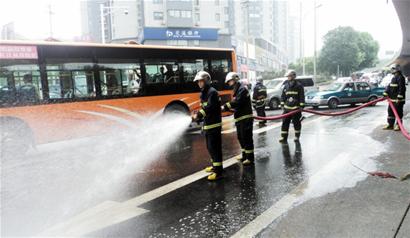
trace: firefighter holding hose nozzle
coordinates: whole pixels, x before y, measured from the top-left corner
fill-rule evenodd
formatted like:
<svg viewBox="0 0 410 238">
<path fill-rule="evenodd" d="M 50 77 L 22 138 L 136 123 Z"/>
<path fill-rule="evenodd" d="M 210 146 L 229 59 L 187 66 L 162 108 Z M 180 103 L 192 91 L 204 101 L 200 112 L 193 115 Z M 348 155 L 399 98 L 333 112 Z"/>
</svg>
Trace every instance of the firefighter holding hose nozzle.
<svg viewBox="0 0 410 238">
<path fill-rule="evenodd" d="M 226 76 L 225 81 L 233 90 L 233 99 L 221 108 L 225 111 L 234 111 L 234 118 L 237 132 L 237 136 L 242 150 L 242 156 L 241 161 L 243 165 L 254 165 L 254 155 L 253 132 L 253 116 L 251 100 L 250 94 L 246 86 L 240 82 L 240 79 L 238 74 L 234 72 L 229 72 Z"/>
<path fill-rule="evenodd" d="M 304 108 L 305 104 L 304 88 L 302 84 L 296 80 L 296 72 L 293 70 L 289 70 L 285 75 L 288 79 L 284 83 L 281 99 L 281 105 L 284 110 L 283 114 L 287 113 Z M 295 142 L 298 142 L 301 134 L 301 130 L 302 124 L 301 126 L 302 112 L 298 112 L 289 117 L 283 118 L 281 130 L 281 137 L 279 142 L 283 144 L 287 144 L 288 133 L 290 124 L 292 122 L 294 126 L 295 132 Z"/>
<path fill-rule="evenodd" d="M 201 90 L 200 98 L 201 104 L 201 108 L 198 112 L 193 114 L 192 117 L 193 121 L 203 121 L 203 131 L 205 135 L 207 148 L 211 158 L 212 166 L 205 168 L 205 172 L 212 173 L 208 176 L 208 180 L 213 181 L 221 179 L 223 171 L 222 156 L 222 138 L 221 131 L 222 127 L 221 118 L 221 104 L 219 95 L 216 89 L 211 86 L 211 78 L 210 74 L 204 71 L 200 71 L 195 76 L 194 80 L 198 85 Z"/>
<path fill-rule="evenodd" d="M 390 98 L 393 103 L 396 110 L 399 116 L 399 120 L 402 121 L 403 115 L 403 108 L 405 103 L 406 87 L 405 83 L 405 79 L 401 71 L 400 65 L 392 65 L 391 70 L 393 76 L 383 95 Z M 388 115 L 387 120 L 388 124 L 382 129 L 386 130 L 391 130 L 400 131 L 400 129 L 392 109 L 389 104 L 388 109 Z"/>
</svg>

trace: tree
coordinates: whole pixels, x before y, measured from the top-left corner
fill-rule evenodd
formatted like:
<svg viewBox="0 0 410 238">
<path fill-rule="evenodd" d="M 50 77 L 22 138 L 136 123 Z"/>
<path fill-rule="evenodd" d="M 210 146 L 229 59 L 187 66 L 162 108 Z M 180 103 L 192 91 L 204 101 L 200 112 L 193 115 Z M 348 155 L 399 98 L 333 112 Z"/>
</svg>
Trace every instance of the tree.
<svg viewBox="0 0 410 238">
<path fill-rule="evenodd" d="M 377 61 L 377 55 L 379 48 L 378 44 L 369 33 L 356 31 L 351 27 L 339 27 L 328 32 L 324 38 L 324 45 L 321 50 L 318 62 L 318 66 L 321 71 L 331 74 L 335 74 L 339 65 L 340 72 L 346 76 L 355 71 L 368 67 L 374 66 Z"/>
<path fill-rule="evenodd" d="M 297 75 L 303 75 L 303 59 L 298 59 L 297 62 L 293 63 L 290 63 L 288 66 L 289 69 L 292 69 L 296 71 Z M 304 58 L 305 62 L 305 75 L 312 75 L 313 73 L 313 57 L 306 57 Z"/>
</svg>

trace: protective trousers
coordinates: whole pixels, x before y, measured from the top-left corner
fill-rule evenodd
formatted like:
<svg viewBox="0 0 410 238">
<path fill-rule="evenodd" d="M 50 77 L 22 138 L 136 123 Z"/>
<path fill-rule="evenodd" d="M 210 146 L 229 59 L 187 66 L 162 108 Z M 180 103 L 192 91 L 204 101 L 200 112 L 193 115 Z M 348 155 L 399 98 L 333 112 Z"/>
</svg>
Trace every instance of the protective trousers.
<svg viewBox="0 0 410 238">
<path fill-rule="evenodd" d="M 303 113 L 299 112 L 289 117 L 283 118 L 282 124 L 281 133 L 282 138 L 286 140 L 288 138 L 288 134 L 290 123 L 292 122 L 294 126 L 295 131 L 295 135 L 298 139 L 300 137 L 302 125 L 301 124 L 301 120 L 302 114 Z M 284 110 L 283 114 L 289 113 L 291 111 L 287 110 Z"/>
<path fill-rule="evenodd" d="M 207 149 L 211 157 L 212 163 L 213 168 L 215 173 L 219 174 L 223 172 L 222 155 L 222 143 L 221 128 L 217 128 L 210 131 L 206 132 L 205 136 L 206 138 Z"/>
<path fill-rule="evenodd" d="M 253 118 L 247 118 L 249 119 L 245 119 L 238 122 L 236 122 L 237 136 L 242 149 L 242 160 L 246 160 L 247 159 L 253 162 L 254 160 L 254 154 L 253 133 Z"/>
<path fill-rule="evenodd" d="M 393 127 L 396 121 L 396 119 L 392 109 L 389 104 L 388 109 L 388 116 L 387 121 L 389 125 L 389 126 Z M 403 112 L 404 102 L 394 102 L 393 104 L 395 108 L 396 109 L 400 119 L 401 121 L 403 117 Z"/>
<path fill-rule="evenodd" d="M 255 107 L 255 108 L 257 115 L 258 116 L 262 117 L 266 117 L 265 108 L 264 106 L 259 106 L 261 107 Z M 266 120 L 264 120 L 262 121 L 259 122 L 266 123 Z"/>
</svg>

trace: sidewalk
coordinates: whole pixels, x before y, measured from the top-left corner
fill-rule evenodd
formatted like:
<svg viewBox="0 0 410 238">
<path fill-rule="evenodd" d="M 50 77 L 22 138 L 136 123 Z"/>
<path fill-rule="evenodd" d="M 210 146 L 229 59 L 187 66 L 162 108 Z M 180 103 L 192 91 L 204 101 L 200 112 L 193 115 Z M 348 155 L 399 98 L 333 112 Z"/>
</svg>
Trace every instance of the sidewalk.
<svg viewBox="0 0 410 238">
<path fill-rule="evenodd" d="M 321 197 L 311 199 L 295 207 L 276 220 L 258 235 L 258 237 L 358 237 L 394 237 L 406 209 L 410 203 L 410 180 L 402 181 L 369 176 L 351 188 L 344 188 L 332 193 L 327 194 Z M 372 159 L 377 165 L 377 170 L 389 172 L 397 176 L 402 176 L 410 171 L 410 142 L 403 138 L 399 132 L 382 131 L 380 126 L 371 132 L 371 137 L 385 145 L 387 149 L 381 154 Z M 410 237 L 410 214 L 407 214 L 396 237 Z M 410 129 L 410 107 L 409 102 L 406 106 L 405 127 Z"/>
</svg>

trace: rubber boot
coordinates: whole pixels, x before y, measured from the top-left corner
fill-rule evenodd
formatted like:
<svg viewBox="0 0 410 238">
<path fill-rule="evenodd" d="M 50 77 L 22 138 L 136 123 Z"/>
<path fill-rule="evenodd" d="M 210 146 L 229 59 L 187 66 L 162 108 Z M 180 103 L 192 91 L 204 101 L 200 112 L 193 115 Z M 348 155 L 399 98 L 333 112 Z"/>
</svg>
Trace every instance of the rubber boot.
<svg viewBox="0 0 410 238">
<path fill-rule="evenodd" d="M 394 127 L 394 131 L 400 131 L 401 130 L 398 124 L 397 123 Z"/>
<path fill-rule="evenodd" d="M 205 168 L 205 172 L 209 173 L 213 173 L 215 171 L 213 166 L 209 166 Z"/>
<path fill-rule="evenodd" d="M 216 173 L 214 172 L 208 176 L 207 179 L 210 181 L 215 181 L 223 178 L 222 173 Z"/>
<path fill-rule="evenodd" d="M 381 129 L 386 130 L 393 130 L 394 129 L 392 125 L 388 124 L 389 125 L 386 125 Z"/>
</svg>

